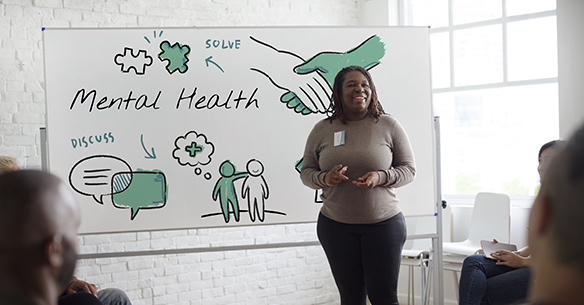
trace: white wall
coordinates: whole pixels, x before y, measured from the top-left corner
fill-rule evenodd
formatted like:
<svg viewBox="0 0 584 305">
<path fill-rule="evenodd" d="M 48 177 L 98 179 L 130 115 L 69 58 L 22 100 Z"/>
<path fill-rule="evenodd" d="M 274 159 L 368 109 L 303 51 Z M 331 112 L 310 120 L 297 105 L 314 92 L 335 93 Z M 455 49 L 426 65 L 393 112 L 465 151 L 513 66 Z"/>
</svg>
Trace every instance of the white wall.
<svg viewBox="0 0 584 305">
<path fill-rule="evenodd" d="M 362 0 L 165 0 L 109 0 L 2 0 L 0 4 L 0 155 L 16 156 L 23 167 L 40 168 L 39 127 L 44 126 L 45 112 L 42 39 L 41 27 L 144 27 L 167 26 L 292 26 L 331 25 L 335 26 L 396 24 L 396 1 Z M 325 258 L 320 247 L 295 248 L 120 258 L 80 260 L 77 276 L 104 287 L 119 287 L 126 290 L 136 304 L 338 304 L 338 296 Z M 314 224 L 212 230 L 185 230 L 80 236 L 80 251 L 86 253 L 230 245 L 254 242 L 288 242 L 314 240 Z M 559 0 L 558 5 L 558 35 L 560 110 L 560 134 L 565 139 L 584 119 L 584 58 L 584 0 Z M 375 16 L 370 19 L 359 20 L 359 16 Z M 402 269 L 402 276 L 407 275 L 407 269 Z M 448 301 L 453 300 L 446 290 Z"/>
<path fill-rule="evenodd" d="M 22 168 L 41 168 L 39 128 L 45 126 L 45 98 L 44 89 L 42 27 L 99 27 L 244 26 L 321 26 L 398 25 L 398 0 L 136 0 L 0 0 L 0 155 L 16 156 Z M 339 304 L 338 293 L 327 262 L 321 247 L 299 247 L 262 250 L 250 250 L 171 255 L 107 258 L 79 260 L 76 276 L 97 285 L 101 288 L 118 287 L 127 292 L 135 305 L 148 304 Z M 267 243 L 280 243 L 316 240 L 314 223 L 297 225 L 248 227 L 229 229 L 179 230 L 156 232 L 88 235 L 79 237 L 80 253 L 96 253 L 152 250 Z M 407 269 L 403 269 L 400 290 L 401 299 L 405 298 Z"/>
<path fill-rule="evenodd" d="M 558 67 L 559 95 L 560 135 L 562 139 L 568 139 L 575 129 L 584 124 L 584 16 L 584 1 L 578 0 L 557 0 L 557 7 L 558 49 Z"/>
<path fill-rule="evenodd" d="M 28 168 L 41 168 L 39 130 L 45 123 L 45 97 L 44 92 L 42 27 L 121 27 L 226 26 L 348 26 L 359 24 L 359 1 L 349 0 L 106 0 L 1 0 L 0 5 L 0 155 L 17 156 L 20 166 Z M 338 304 L 338 294 L 321 246 L 277 249 L 134 257 L 88 259 L 80 261 L 76 275 L 103 288 L 118 287 L 126 291 L 135 305 L 150 304 Z M 293 225 L 248 227 L 229 229 L 210 229 L 92 235 L 80 236 L 80 253 L 113 252 L 217 246 L 272 242 L 281 243 L 316 240 L 314 223 Z"/>
<path fill-rule="evenodd" d="M 400 17 L 399 4 L 400 0 L 361 0 L 360 21 L 360 25 L 367 26 L 399 26 Z"/>
<path fill-rule="evenodd" d="M 101 27 L 212 26 L 341 26 L 359 25 L 359 1 L 353 0 L 228 0 L 170 0 L 166 1 L 144 0 L 1 0 L 0 8 L 0 153 L 17 157 L 21 166 L 32 168 L 40 168 L 39 127 L 44 126 L 45 113 L 42 36 L 41 27 Z"/>
</svg>

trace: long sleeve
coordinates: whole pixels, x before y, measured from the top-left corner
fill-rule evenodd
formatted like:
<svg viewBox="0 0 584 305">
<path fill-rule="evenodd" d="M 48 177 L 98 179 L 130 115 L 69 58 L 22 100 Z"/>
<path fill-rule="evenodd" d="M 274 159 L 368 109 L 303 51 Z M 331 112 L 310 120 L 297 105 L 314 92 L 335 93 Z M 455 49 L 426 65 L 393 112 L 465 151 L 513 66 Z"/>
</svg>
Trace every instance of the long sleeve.
<svg viewBox="0 0 584 305">
<path fill-rule="evenodd" d="M 393 153 L 393 160 L 391 168 L 379 171 L 381 179 L 380 186 L 400 187 L 410 183 L 414 180 L 416 171 L 415 166 L 415 160 L 411 144 L 407 135 L 400 123 L 395 119 L 390 132 L 391 144 L 392 142 L 391 149 Z"/>
<path fill-rule="evenodd" d="M 326 187 L 325 178 L 327 171 L 322 171 L 319 166 L 320 142 L 320 133 L 318 129 L 318 124 L 324 123 L 321 121 L 316 125 L 308 136 L 303 157 L 303 161 L 301 169 L 301 180 L 303 184 L 313 189 L 320 189 Z"/>
<path fill-rule="evenodd" d="M 303 163 L 300 176 L 303 183 L 313 189 L 323 189 L 320 198 L 323 202 L 321 211 L 325 216 L 343 223 L 375 223 L 389 218 L 400 212 L 395 188 L 413 181 L 415 174 L 414 156 L 407 135 L 396 119 L 389 115 L 383 115 L 377 120 L 368 118 L 358 121 L 349 121 L 343 124 L 338 120 L 323 120 L 316 124 L 307 139 L 303 159 Z M 334 186 L 327 186 L 324 179 L 328 171 L 336 165 L 348 166 L 345 174 L 349 179 Z M 352 183 L 364 175 L 375 170 L 380 174 L 381 183 L 372 189 L 364 190 Z M 334 139 L 337 133 L 343 133 L 346 140 L 342 143 L 336 143 Z"/>
</svg>

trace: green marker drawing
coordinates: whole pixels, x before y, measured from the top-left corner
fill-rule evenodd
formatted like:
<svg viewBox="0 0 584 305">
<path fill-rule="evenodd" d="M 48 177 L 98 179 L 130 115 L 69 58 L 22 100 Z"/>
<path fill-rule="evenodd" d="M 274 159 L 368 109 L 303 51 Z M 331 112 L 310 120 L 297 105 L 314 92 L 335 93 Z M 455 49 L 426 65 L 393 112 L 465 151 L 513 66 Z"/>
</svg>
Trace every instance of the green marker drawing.
<svg viewBox="0 0 584 305">
<path fill-rule="evenodd" d="M 385 45 L 381 40 L 379 36 L 374 35 L 366 40 L 358 46 L 344 53 L 330 52 L 323 52 L 318 54 L 301 64 L 295 67 L 294 71 L 299 74 L 307 74 L 317 71 L 329 84 L 332 88 L 335 78 L 339 71 L 348 66 L 359 66 L 368 70 L 378 65 L 385 54 Z"/>
<path fill-rule="evenodd" d="M 197 155 L 198 154 L 203 152 L 204 148 L 204 146 L 199 145 L 195 142 L 193 140 L 190 145 L 185 147 L 185 150 L 190 154 L 188 155 L 192 158 L 195 158 Z"/>
<path fill-rule="evenodd" d="M 209 63 L 211 63 L 217 67 L 220 71 L 224 73 L 224 71 L 215 61 L 211 60 L 212 58 L 212 56 L 209 56 L 209 57 L 205 59 L 206 66 L 209 67 Z"/>
<path fill-rule="evenodd" d="M 131 220 L 133 220 L 141 209 L 152 209 L 161 208 L 165 206 L 168 196 L 168 187 L 164 173 L 156 170 L 152 171 L 147 171 L 140 170 L 132 172 L 120 172 L 115 174 L 112 178 L 112 200 L 115 207 L 124 209 L 131 208 Z"/>
<path fill-rule="evenodd" d="M 268 78 L 274 86 L 284 91 L 279 100 L 285 104 L 287 108 L 292 109 L 298 114 L 305 115 L 320 113 L 325 114 L 329 112 L 331 108 L 330 98 L 335 78 L 339 71 L 346 67 L 356 65 L 368 70 L 381 63 L 381 59 L 386 55 L 385 45 L 377 35 L 373 35 L 357 46 L 345 52 L 320 52 L 306 61 L 300 56 L 290 51 L 278 49 L 251 36 L 251 40 L 274 51 L 285 59 L 295 58 L 300 63 L 291 68 L 284 66 L 267 67 L 263 69 L 252 67 L 251 70 L 262 74 Z M 292 71 L 291 75 L 286 74 L 286 71 Z M 287 75 L 286 79 L 282 77 L 283 74 Z"/>
<path fill-rule="evenodd" d="M 147 156 L 144 157 L 147 159 L 156 159 L 156 155 L 153 146 L 151 149 L 152 154 L 149 153 L 144 144 L 143 137 L 143 133 L 141 136 L 141 143 L 143 148 L 147 155 Z"/>
<path fill-rule="evenodd" d="M 234 185 L 234 181 L 248 176 L 248 172 L 237 172 L 235 167 L 230 160 L 225 160 L 220 166 L 219 171 L 222 177 L 218 179 L 213 191 L 212 197 L 215 201 L 219 199 L 225 223 L 228 223 L 230 219 L 230 207 L 231 207 L 236 221 L 239 222 L 240 216 L 239 202 L 238 201 Z"/>
<path fill-rule="evenodd" d="M 163 41 L 160 45 L 161 52 L 157 55 L 161 61 L 167 61 L 166 70 L 171 74 L 177 71 L 181 73 L 185 73 L 188 69 L 187 62 L 189 61 L 188 57 L 190 53 L 190 47 L 187 45 L 182 45 L 177 42 L 172 45 L 167 41 Z"/>
</svg>

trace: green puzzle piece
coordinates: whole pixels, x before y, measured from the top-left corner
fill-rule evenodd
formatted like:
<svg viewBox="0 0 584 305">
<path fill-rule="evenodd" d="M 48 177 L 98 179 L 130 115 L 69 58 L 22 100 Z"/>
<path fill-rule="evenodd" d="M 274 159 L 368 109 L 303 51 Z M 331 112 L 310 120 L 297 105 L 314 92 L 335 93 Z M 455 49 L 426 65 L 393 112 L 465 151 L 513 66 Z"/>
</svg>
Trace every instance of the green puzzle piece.
<svg viewBox="0 0 584 305">
<path fill-rule="evenodd" d="M 190 47 L 187 45 L 182 45 L 177 42 L 172 45 L 167 41 L 163 41 L 160 45 L 161 52 L 157 55 L 161 61 L 167 61 L 166 70 L 171 74 L 178 70 L 181 73 L 185 73 L 188 69 L 187 62 L 189 61 L 188 56 L 190 53 Z"/>
</svg>

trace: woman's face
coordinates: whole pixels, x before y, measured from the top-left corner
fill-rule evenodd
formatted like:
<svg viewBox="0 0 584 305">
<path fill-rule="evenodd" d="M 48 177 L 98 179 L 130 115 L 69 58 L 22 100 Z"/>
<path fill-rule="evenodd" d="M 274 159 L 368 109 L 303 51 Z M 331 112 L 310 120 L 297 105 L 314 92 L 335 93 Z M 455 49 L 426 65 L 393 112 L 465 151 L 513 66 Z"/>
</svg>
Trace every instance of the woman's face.
<svg viewBox="0 0 584 305">
<path fill-rule="evenodd" d="M 367 115 L 368 107 L 371 101 L 371 89 L 368 81 L 364 74 L 359 71 L 353 71 L 346 73 L 342 85 L 342 96 L 341 96 L 344 112 L 348 120 L 353 121 L 362 119 Z"/>
<path fill-rule="evenodd" d="M 555 154 L 556 152 L 554 148 L 550 147 L 544 150 L 543 150 L 539 158 L 538 172 L 540 177 L 540 183 L 543 178 L 544 174 L 547 169 L 549 163 L 552 158 Z"/>
</svg>

